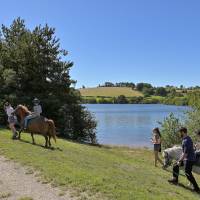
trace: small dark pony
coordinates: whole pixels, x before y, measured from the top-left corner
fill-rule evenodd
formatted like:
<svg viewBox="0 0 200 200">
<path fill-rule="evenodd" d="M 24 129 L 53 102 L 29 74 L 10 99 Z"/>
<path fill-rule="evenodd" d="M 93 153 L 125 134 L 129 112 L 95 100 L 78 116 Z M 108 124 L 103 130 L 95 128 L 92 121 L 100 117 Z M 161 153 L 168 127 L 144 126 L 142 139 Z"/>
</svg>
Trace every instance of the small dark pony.
<svg viewBox="0 0 200 200">
<path fill-rule="evenodd" d="M 33 135 L 35 133 L 43 135 L 45 138 L 45 147 L 50 147 L 51 145 L 51 144 L 50 140 L 52 136 L 53 138 L 56 143 L 56 133 L 54 121 L 50 119 L 46 119 L 46 118 L 42 116 L 38 116 L 30 120 L 27 127 L 27 132 L 30 132 L 32 137 L 32 141 L 34 145 L 35 143 L 35 141 Z M 25 117 L 26 117 L 31 114 L 31 113 L 26 106 L 20 105 L 18 105 L 14 112 L 14 113 L 18 118 L 22 129 L 24 121 Z M 19 140 L 21 137 L 21 132 L 23 131 L 20 131 L 19 134 Z"/>
</svg>

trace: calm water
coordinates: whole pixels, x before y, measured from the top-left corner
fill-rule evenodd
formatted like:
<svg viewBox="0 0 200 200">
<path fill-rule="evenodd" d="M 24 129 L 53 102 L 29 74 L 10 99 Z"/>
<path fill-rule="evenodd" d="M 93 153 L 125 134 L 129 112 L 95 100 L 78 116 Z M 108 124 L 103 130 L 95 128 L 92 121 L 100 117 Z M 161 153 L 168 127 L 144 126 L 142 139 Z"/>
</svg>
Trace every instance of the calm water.
<svg viewBox="0 0 200 200">
<path fill-rule="evenodd" d="M 120 104 L 88 104 L 85 105 L 88 109 L 90 111 L 94 114 L 98 123 L 97 132 L 97 136 L 99 143 L 104 144 L 120 145 L 135 146 L 144 146 L 151 147 L 152 145 L 150 141 L 151 136 L 151 132 L 154 127 L 159 126 L 157 121 L 162 121 L 166 117 L 172 112 L 177 116 L 182 116 L 184 112 L 188 109 L 188 107 L 178 106 L 160 105 L 156 104 L 156 105 Z"/>
</svg>

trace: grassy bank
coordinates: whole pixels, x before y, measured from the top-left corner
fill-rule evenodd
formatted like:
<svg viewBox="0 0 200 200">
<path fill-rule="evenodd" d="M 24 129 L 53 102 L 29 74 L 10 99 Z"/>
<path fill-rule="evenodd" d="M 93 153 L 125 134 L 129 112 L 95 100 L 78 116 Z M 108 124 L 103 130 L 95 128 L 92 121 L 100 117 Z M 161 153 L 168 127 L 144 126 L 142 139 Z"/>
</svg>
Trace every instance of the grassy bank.
<svg viewBox="0 0 200 200">
<path fill-rule="evenodd" d="M 163 199 L 168 200 L 172 200 L 186 199 L 195 200 L 199 199 L 200 196 L 180 186 L 174 186 L 167 183 L 167 179 L 172 175 L 170 173 L 159 168 L 155 168 L 153 165 L 153 156 L 151 151 L 146 149 L 135 149 L 111 147 L 97 147 L 80 144 L 75 143 L 59 139 L 58 140 L 54 150 L 49 150 L 37 145 L 30 144 L 32 138 L 27 134 L 23 134 L 21 138 L 25 141 L 12 141 L 10 138 L 11 133 L 4 129 L 0 129 L 0 153 L 10 159 L 12 159 L 24 165 L 29 166 L 41 172 L 42 179 L 55 185 L 72 190 L 72 196 L 79 196 L 79 199 L 97 199 L 132 200 L 136 199 L 157 200 Z M 37 135 L 36 140 L 37 144 L 44 144 L 44 139 Z M 186 185 L 187 183 L 186 179 L 181 177 L 180 182 Z M 199 176 L 197 181 L 200 182 Z"/>
<path fill-rule="evenodd" d="M 78 90 L 80 91 L 82 98 L 82 103 L 85 104 L 120 104 L 124 103 L 133 104 L 158 104 L 175 105 L 179 106 L 188 105 L 188 96 L 180 92 L 177 92 L 178 95 L 173 95 L 162 97 L 164 96 L 146 95 L 145 95 L 141 92 L 133 89 L 129 87 L 97 87 L 95 88 L 84 88 Z M 119 96 L 124 95 L 123 99 Z"/>
<path fill-rule="evenodd" d="M 136 90 L 134 90 L 129 87 L 96 87 L 94 88 L 89 88 L 81 89 L 79 90 L 82 96 L 99 97 L 117 97 L 121 95 L 123 95 L 127 97 L 135 97 L 142 96 L 144 95 L 140 92 Z"/>
</svg>

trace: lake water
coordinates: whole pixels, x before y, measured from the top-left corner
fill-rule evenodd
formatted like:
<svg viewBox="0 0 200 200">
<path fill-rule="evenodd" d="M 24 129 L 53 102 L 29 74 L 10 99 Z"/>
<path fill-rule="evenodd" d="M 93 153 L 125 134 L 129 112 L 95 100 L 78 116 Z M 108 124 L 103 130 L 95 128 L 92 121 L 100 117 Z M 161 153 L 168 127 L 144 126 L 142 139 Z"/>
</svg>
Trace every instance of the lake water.
<svg viewBox="0 0 200 200">
<path fill-rule="evenodd" d="M 159 126 L 158 121 L 162 121 L 166 117 L 172 112 L 177 116 L 183 116 L 183 113 L 189 108 L 184 106 L 175 106 L 155 104 L 155 105 L 150 104 L 146 105 L 142 104 L 86 104 L 85 106 L 94 114 L 98 122 L 97 133 L 98 142 L 102 144 L 121 145 L 129 146 L 152 147 L 150 140 L 153 128 Z"/>
</svg>

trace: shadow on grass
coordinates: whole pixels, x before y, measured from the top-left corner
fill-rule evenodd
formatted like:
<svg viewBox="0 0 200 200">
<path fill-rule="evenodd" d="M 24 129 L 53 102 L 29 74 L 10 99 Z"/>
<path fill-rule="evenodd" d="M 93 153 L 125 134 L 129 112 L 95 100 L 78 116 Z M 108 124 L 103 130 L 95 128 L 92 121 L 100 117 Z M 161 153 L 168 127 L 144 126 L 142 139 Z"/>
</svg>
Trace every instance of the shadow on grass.
<svg viewBox="0 0 200 200">
<path fill-rule="evenodd" d="M 40 147 L 41 147 L 48 150 L 53 150 L 53 151 L 55 150 L 60 151 L 64 151 L 60 148 L 58 147 L 54 148 L 56 147 L 45 147 L 44 145 L 36 144 L 36 143 L 34 144 L 31 142 L 23 139 L 19 139 L 19 141 L 25 143 Z"/>
<path fill-rule="evenodd" d="M 59 135 L 58 139 L 59 138 L 65 140 L 72 143 L 84 145 L 89 146 L 95 147 L 99 147 L 99 148 L 103 147 L 107 148 L 107 147 L 107 146 L 97 143 L 90 143 L 78 140 L 71 139 L 67 138 L 64 137 Z M 108 147 L 108 148 L 112 148 L 110 147 Z"/>
<path fill-rule="evenodd" d="M 172 174 L 172 170 L 167 168 L 163 169 L 167 172 Z M 180 173 L 179 176 L 185 177 L 185 174 Z"/>
<path fill-rule="evenodd" d="M 183 185 L 185 184 L 180 183 L 179 182 L 177 186 L 184 188 L 184 189 L 189 191 L 192 192 L 196 192 L 191 188 L 190 187 Z"/>
<path fill-rule="evenodd" d="M 184 188 L 184 189 L 189 191 L 200 195 L 200 193 L 195 192 L 193 189 L 188 186 L 185 185 L 181 183 L 176 184 L 178 185 L 174 185 L 176 186 Z M 172 170 L 168 169 L 166 169 L 164 170 L 172 174 Z M 179 174 L 179 176 L 186 177 L 184 174 Z"/>
</svg>

